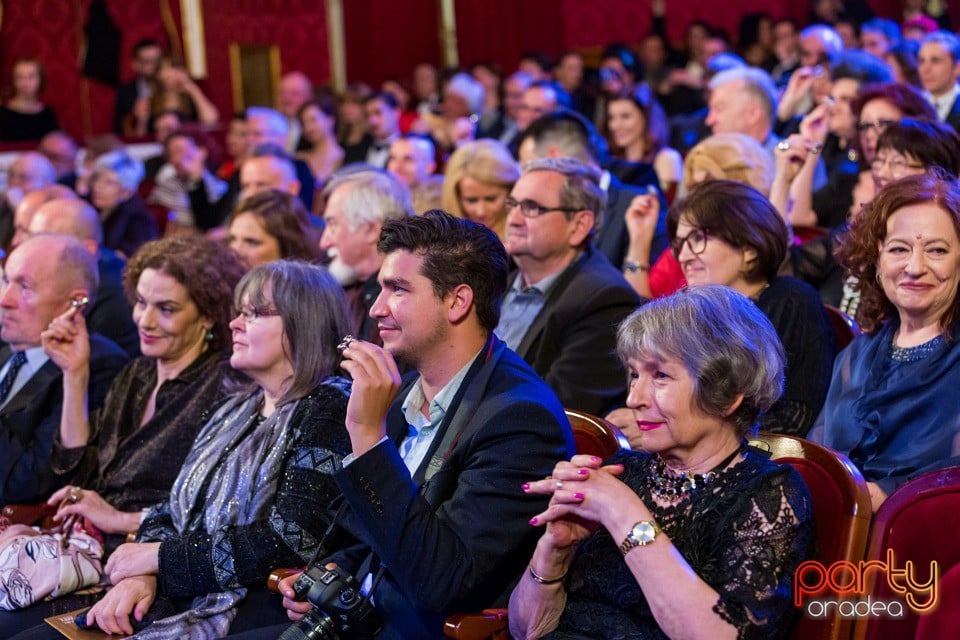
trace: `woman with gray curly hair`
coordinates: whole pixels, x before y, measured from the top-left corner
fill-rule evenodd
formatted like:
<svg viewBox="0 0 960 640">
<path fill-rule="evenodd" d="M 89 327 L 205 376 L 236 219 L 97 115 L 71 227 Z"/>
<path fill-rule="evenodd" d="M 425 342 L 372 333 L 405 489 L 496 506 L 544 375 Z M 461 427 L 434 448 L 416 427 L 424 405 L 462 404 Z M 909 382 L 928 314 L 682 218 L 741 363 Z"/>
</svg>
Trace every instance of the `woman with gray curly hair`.
<svg viewBox="0 0 960 640">
<path fill-rule="evenodd" d="M 706 284 L 647 304 L 621 323 L 617 351 L 629 369 L 629 404 L 635 423 L 625 431 L 634 450 L 622 451 L 605 461 L 581 454 L 556 466 L 551 476 L 523 486 L 529 494 L 552 495 L 548 509 L 530 521 L 533 526 L 547 525 L 528 568 L 510 598 L 509 628 L 514 638 L 673 637 L 692 628 L 711 638 L 786 637 L 790 629 L 792 577 L 797 566 L 813 552 L 814 536 L 810 498 L 802 479 L 793 468 L 775 463 L 746 446 L 745 437 L 780 394 L 783 383 L 784 354 L 771 323 L 749 299 L 727 287 Z"/>
</svg>

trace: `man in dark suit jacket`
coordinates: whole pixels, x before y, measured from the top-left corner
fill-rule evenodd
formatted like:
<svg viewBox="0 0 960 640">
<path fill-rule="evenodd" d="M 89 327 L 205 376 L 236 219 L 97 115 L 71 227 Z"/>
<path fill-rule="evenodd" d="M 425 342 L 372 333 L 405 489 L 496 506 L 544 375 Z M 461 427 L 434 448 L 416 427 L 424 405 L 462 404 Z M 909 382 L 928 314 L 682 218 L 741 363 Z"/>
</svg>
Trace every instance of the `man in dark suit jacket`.
<svg viewBox="0 0 960 640">
<path fill-rule="evenodd" d="M 70 479 L 55 476 L 50 460 L 59 430 L 63 392 L 61 371 L 58 365 L 47 357 L 41 346 L 41 334 L 54 319 L 71 309 L 71 302 L 85 297 L 92 298 L 97 284 L 96 265 L 93 258 L 77 239 L 63 235 L 43 235 L 27 240 L 13 251 L 5 266 L 4 289 L 0 302 L 3 314 L 0 336 L 6 344 L 0 352 L 3 364 L 0 368 L 0 503 L 26 503 L 46 500 L 54 490 Z M 122 350 L 106 338 L 93 333 L 90 343 L 90 374 L 86 401 L 91 410 L 101 406 L 112 380 L 129 358 Z"/>
<path fill-rule="evenodd" d="M 149 99 L 154 89 L 155 78 L 163 52 L 158 42 L 149 38 L 138 40 L 133 47 L 133 59 L 131 65 L 138 75 L 135 79 L 119 87 L 115 98 L 114 131 L 117 135 L 124 135 L 124 121 L 128 115 L 132 113 L 138 99 Z"/>
<path fill-rule="evenodd" d="M 511 280 L 496 333 L 542 376 L 566 406 L 600 415 L 626 398 L 625 373 L 615 354 L 616 328 L 640 303 L 639 297 L 617 269 L 589 244 L 604 207 L 604 195 L 598 184 L 599 173 L 575 158 L 544 158 L 529 162 L 507 201 L 508 211 L 505 247 L 519 268 Z"/>
<path fill-rule="evenodd" d="M 358 144 L 346 147 L 343 162 L 344 166 L 355 163 L 365 163 L 380 169 L 385 169 L 389 158 L 390 145 L 400 136 L 400 128 L 399 124 L 400 112 L 397 102 L 393 95 L 385 92 L 380 92 L 369 96 L 363 100 L 363 107 L 369 130 Z"/>
<path fill-rule="evenodd" d="M 605 204 L 595 221 L 594 245 L 617 269 L 621 268 L 628 249 L 629 239 L 624 216 L 633 198 L 639 195 L 656 194 L 661 202 L 660 213 L 651 249 L 652 255 L 659 255 L 668 245 L 666 228 L 667 204 L 651 165 L 644 163 L 630 163 L 607 159 L 606 143 L 586 119 L 571 111 L 558 110 L 538 118 L 520 135 L 518 153 L 521 164 L 540 158 L 571 157 L 600 171 L 600 185 L 607 195 Z M 629 177 L 630 184 L 625 184 L 618 177 Z"/>
<path fill-rule="evenodd" d="M 525 567 L 538 533 L 528 523 L 547 503 L 518 489 L 523 482 L 550 474 L 556 462 L 572 454 L 572 435 L 558 400 L 529 367 L 492 334 L 506 282 L 507 258 L 497 236 L 483 226 L 437 212 L 385 223 L 379 247 L 386 256 L 379 275 L 383 290 L 371 313 L 379 322 L 386 351 L 367 342 L 351 342 L 344 352 L 344 366 L 355 380 L 346 419 L 353 451 L 335 477 L 348 504 L 342 524 L 362 542 L 326 558 L 369 585 L 380 564 L 386 568 L 371 594 L 377 610 L 386 621 L 378 638 L 443 638 L 443 619 L 455 611 L 477 610 L 496 602 Z M 290 611 L 308 612 L 310 604 L 292 602 L 291 579 L 280 585 Z M 394 356 L 415 369 L 402 387 Z"/>
</svg>

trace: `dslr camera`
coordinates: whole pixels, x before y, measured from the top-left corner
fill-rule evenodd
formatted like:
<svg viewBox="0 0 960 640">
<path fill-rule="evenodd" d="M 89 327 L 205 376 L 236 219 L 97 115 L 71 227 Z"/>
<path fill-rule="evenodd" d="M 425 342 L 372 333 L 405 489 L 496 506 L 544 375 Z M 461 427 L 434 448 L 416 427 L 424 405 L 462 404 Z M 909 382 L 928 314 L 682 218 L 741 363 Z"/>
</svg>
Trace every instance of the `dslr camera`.
<svg viewBox="0 0 960 640">
<path fill-rule="evenodd" d="M 311 565 L 294 583 L 295 599 L 299 601 L 307 600 L 313 605 L 313 609 L 281 634 L 280 640 L 334 640 L 371 638 L 382 629 L 383 623 L 381 616 L 375 610 L 369 599 L 361 593 L 361 586 L 353 576 L 337 569 L 328 570 L 322 567 Z"/>
</svg>

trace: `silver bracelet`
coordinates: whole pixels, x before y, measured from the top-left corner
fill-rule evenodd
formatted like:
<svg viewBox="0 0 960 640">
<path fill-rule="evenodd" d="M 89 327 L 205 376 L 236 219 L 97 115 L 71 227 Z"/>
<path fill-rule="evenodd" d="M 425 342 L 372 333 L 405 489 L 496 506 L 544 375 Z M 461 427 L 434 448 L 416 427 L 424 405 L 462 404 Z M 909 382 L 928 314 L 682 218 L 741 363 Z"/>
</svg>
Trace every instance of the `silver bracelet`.
<svg viewBox="0 0 960 640">
<path fill-rule="evenodd" d="M 629 260 L 625 260 L 623 264 L 623 269 L 624 273 L 634 273 L 639 272 L 644 273 L 648 273 L 650 269 L 649 265 L 641 264 L 637 262 Z"/>
</svg>

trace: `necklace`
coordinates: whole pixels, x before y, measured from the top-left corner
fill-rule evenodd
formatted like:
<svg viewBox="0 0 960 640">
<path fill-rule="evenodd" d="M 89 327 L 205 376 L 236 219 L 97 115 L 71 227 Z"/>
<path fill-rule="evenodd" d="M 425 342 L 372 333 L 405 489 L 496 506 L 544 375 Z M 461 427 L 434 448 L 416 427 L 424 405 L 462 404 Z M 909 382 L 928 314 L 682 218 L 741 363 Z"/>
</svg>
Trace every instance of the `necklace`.
<svg viewBox="0 0 960 640">
<path fill-rule="evenodd" d="M 670 469 L 659 455 L 655 455 L 653 471 L 648 478 L 648 486 L 655 497 L 672 501 L 692 492 L 706 485 L 715 479 L 724 468 L 744 449 L 743 443 L 713 469 L 703 474 L 697 474 L 689 472 L 683 472 Z"/>
</svg>

